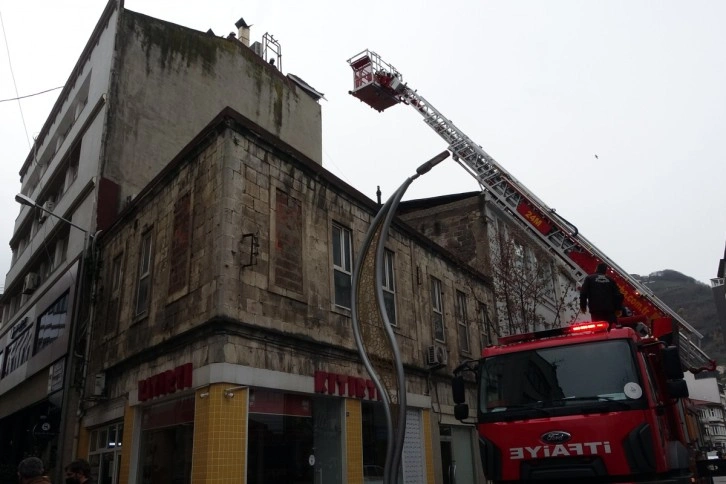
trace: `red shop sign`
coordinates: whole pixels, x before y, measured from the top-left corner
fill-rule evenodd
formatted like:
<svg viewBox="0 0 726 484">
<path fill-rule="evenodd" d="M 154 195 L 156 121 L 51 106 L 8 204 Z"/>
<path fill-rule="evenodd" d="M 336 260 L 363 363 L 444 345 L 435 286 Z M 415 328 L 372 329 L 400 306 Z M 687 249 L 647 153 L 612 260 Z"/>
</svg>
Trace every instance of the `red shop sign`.
<svg viewBox="0 0 726 484">
<path fill-rule="evenodd" d="M 182 389 L 189 388 L 192 386 L 192 372 L 193 370 L 192 363 L 187 363 L 173 369 L 152 376 L 138 382 L 138 400 L 143 401 L 163 395 L 170 394 Z"/>
<path fill-rule="evenodd" d="M 351 376 L 321 371 L 316 371 L 314 375 L 315 393 L 326 393 L 330 395 L 336 395 L 362 399 L 367 398 L 371 400 L 380 400 L 380 396 L 377 395 L 376 388 L 372 380 Z"/>
</svg>

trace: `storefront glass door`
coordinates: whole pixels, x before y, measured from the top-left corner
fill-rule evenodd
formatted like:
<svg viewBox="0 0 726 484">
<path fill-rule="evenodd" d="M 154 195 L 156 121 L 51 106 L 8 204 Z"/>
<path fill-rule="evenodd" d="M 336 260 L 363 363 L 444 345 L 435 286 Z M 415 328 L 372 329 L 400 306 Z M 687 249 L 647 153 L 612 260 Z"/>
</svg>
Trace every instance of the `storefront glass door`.
<svg viewBox="0 0 726 484">
<path fill-rule="evenodd" d="M 343 482 L 342 475 L 342 440 L 341 436 L 342 420 L 342 400 L 333 398 L 315 398 L 313 410 L 314 422 L 314 456 L 315 484 L 335 484 Z"/>
<path fill-rule="evenodd" d="M 247 480 L 248 484 L 314 484 L 314 467 L 311 463 L 311 458 L 314 454 L 314 439 L 312 405 L 312 399 L 308 396 L 281 393 L 258 389 L 253 389 L 250 393 L 249 415 Z"/>
</svg>

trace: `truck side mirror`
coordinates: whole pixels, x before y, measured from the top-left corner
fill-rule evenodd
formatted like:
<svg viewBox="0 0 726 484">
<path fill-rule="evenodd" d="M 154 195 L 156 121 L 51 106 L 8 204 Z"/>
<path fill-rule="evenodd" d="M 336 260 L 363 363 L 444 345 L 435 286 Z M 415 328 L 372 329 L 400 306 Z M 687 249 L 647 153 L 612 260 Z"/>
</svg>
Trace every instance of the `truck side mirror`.
<svg viewBox="0 0 726 484">
<path fill-rule="evenodd" d="M 463 421 L 469 417 L 469 406 L 465 403 L 459 403 L 454 406 L 454 415 L 457 420 Z"/>
<path fill-rule="evenodd" d="M 683 379 L 684 375 L 679 354 L 678 347 L 676 346 L 668 346 L 663 351 L 663 364 L 667 380 L 679 380 Z"/>
<path fill-rule="evenodd" d="M 453 400 L 455 404 L 464 404 L 466 400 L 465 393 L 465 384 L 462 374 L 457 374 L 452 379 L 452 390 Z"/>
<path fill-rule="evenodd" d="M 685 398 L 689 396 L 688 386 L 684 379 L 679 379 L 675 380 L 671 380 L 667 381 L 667 391 L 669 396 L 674 399 Z"/>
</svg>

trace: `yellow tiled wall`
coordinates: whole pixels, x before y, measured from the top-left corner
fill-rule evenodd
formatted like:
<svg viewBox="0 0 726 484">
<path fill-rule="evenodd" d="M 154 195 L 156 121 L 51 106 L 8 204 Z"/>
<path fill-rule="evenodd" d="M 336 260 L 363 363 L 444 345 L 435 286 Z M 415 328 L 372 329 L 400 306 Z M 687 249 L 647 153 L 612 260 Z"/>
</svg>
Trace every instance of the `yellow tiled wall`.
<svg viewBox="0 0 726 484">
<path fill-rule="evenodd" d="M 223 390 L 237 385 L 225 383 L 219 383 L 197 390 L 195 396 L 195 415 L 192 462 L 192 482 L 196 484 L 225 483 L 236 484 L 245 482 L 247 441 L 247 415 L 248 389 L 233 390 L 234 397 L 226 397 Z"/>
<path fill-rule="evenodd" d="M 433 463 L 434 456 L 433 455 L 432 426 L 431 428 L 431 411 L 428 409 L 423 409 L 422 412 L 423 429 L 424 453 L 426 465 L 426 480 L 428 484 L 434 484 L 435 480 L 435 471 Z"/>
<path fill-rule="evenodd" d="M 345 451 L 347 466 L 347 478 L 346 482 L 349 484 L 363 484 L 363 459 L 362 424 L 362 410 L 361 401 L 356 399 L 346 399 L 345 404 L 345 432 L 346 446 Z"/>
<path fill-rule="evenodd" d="M 82 426 L 81 427 L 79 433 L 77 444 L 76 455 L 74 458 L 80 458 L 88 460 L 89 444 L 90 433 L 88 429 Z"/>
<path fill-rule="evenodd" d="M 132 440 L 135 412 L 135 407 L 126 405 L 124 412 L 124 416 L 122 442 L 121 462 L 119 472 L 119 483 L 125 483 L 129 482 L 131 454 L 131 449 L 134 448 Z"/>
</svg>

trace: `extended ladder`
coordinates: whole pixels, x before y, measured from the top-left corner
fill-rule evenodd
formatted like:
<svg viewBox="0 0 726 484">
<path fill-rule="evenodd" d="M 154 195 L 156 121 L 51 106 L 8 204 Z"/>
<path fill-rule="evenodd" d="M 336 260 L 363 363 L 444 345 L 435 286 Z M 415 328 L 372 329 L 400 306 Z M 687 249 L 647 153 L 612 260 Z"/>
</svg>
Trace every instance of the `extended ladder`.
<svg viewBox="0 0 726 484">
<path fill-rule="evenodd" d="M 354 89 L 349 93 L 380 112 L 399 103 L 411 105 L 423 116 L 424 122 L 446 141 L 456 161 L 469 172 L 503 212 L 527 230 L 532 237 L 558 256 L 570 270 L 574 278 L 579 282 L 589 273 L 593 273 L 599 262 L 605 262 L 611 269 L 610 276 L 614 279 L 624 296 L 625 303 L 635 314 L 644 316 L 650 323 L 652 328 L 666 326 L 672 319 L 678 323 L 678 342 L 684 364 L 692 370 L 715 369 L 715 364 L 700 348 L 698 343 L 703 336 L 693 327 L 656 297 L 653 293 L 602 253 L 572 226 L 540 200 L 449 120 L 423 97 L 404 83 L 402 75 L 391 65 L 382 60 L 378 54 L 368 49 L 347 60 L 354 72 Z"/>
</svg>

